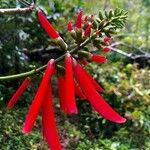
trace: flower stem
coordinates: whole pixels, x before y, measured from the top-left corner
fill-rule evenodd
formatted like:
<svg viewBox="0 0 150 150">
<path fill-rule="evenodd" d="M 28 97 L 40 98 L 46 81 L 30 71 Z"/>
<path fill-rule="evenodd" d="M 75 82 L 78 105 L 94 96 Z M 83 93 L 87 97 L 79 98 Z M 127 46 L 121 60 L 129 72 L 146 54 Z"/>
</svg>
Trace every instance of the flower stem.
<svg viewBox="0 0 150 150">
<path fill-rule="evenodd" d="M 30 71 L 18 74 L 6 76 L 2 76 L 0 77 L 0 81 L 3 81 L 16 79 L 24 77 L 30 76 L 39 72 L 44 69 L 45 69 L 45 68 L 47 65 L 48 64 L 44 65 L 38 68 L 36 68 Z M 90 42 L 93 37 L 91 37 L 89 38 L 82 43 L 78 46 L 74 48 L 71 50 L 70 51 L 71 54 L 75 53 L 77 51 L 82 48 Z M 66 54 L 64 54 L 62 55 L 56 59 L 55 58 L 55 62 L 59 62 L 60 61 L 64 58 Z"/>
</svg>

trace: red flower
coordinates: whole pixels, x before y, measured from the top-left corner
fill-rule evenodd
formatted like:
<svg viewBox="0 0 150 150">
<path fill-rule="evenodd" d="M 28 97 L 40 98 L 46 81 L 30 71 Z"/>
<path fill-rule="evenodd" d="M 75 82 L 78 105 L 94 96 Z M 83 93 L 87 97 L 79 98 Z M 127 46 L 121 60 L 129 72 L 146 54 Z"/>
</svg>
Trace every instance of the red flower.
<svg viewBox="0 0 150 150">
<path fill-rule="evenodd" d="M 31 131 L 33 127 L 39 112 L 40 112 L 41 107 L 43 103 L 46 92 L 48 87 L 49 81 L 53 73 L 54 69 L 54 61 L 55 63 L 54 59 L 52 59 L 48 62 L 47 67 L 44 74 L 41 82 L 36 94 L 32 103 L 30 107 L 24 124 L 23 131 L 25 133 L 27 133 Z"/>
<path fill-rule="evenodd" d="M 102 62 L 107 62 L 107 58 L 105 56 L 93 54 L 91 56 L 92 61 L 97 62 L 104 63 Z"/>
<path fill-rule="evenodd" d="M 105 42 L 108 42 L 113 39 L 110 37 L 106 37 L 102 40 Z"/>
<path fill-rule="evenodd" d="M 88 20 L 88 16 L 85 16 L 84 19 L 84 25 Z"/>
<path fill-rule="evenodd" d="M 76 81 L 74 81 L 75 91 L 76 94 L 79 98 L 83 100 L 87 98 L 86 97 L 79 86 Z"/>
<path fill-rule="evenodd" d="M 76 28 L 81 29 L 82 27 L 82 11 L 80 11 L 77 16 L 76 21 Z"/>
<path fill-rule="evenodd" d="M 85 29 L 84 33 L 84 37 L 88 37 L 90 35 L 91 31 L 93 25 L 91 24 L 90 23 L 86 29 Z"/>
<path fill-rule="evenodd" d="M 93 107 L 96 111 L 100 113 L 103 117 L 111 121 L 118 123 L 123 123 L 127 120 L 126 119 L 122 117 L 110 107 L 110 106 L 101 95 L 99 95 L 94 86 L 87 76 L 86 75 L 82 68 L 79 64 L 76 64 L 74 68 L 75 72 L 75 76 L 82 90 Z"/>
<path fill-rule="evenodd" d="M 102 51 L 106 52 L 110 52 L 110 49 L 107 47 L 106 47 L 102 49 L 104 50 Z"/>
<path fill-rule="evenodd" d="M 60 102 L 60 106 L 62 110 L 66 113 L 67 113 L 67 105 L 65 93 L 66 93 L 65 86 L 65 80 L 63 76 L 60 76 L 58 79 L 58 90 Z"/>
<path fill-rule="evenodd" d="M 73 76 L 72 63 L 72 58 L 70 54 L 68 53 L 67 52 L 65 59 L 65 70 L 66 68 L 65 77 L 65 81 L 66 87 L 65 85 L 66 91 L 66 97 L 67 107 L 67 111 L 69 114 L 76 113 L 77 113 L 77 110 L 75 97 L 74 82 Z"/>
<path fill-rule="evenodd" d="M 73 27 L 70 21 L 69 23 L 68 21 L 67 28 L 69 32 L 73 31 Z"/>
<path fill-rule="evenodd" d="M 14 94 L 10 100 L 7 106 L 8 109 L 11 109 L 18 100 L 28 86 L 30 82 L 30 78 L 27 77 L 22 83 L 15 93 Z"/>
<path fill-rule="evenodd" d="M 52 103 L 52 93 L 51 86 L 48 85 L 46 93 L 43 104 L 42 115 L 42 127 L 43 135 L 46 139 L 51 150 L 62 150 L 61 145 L 59 141 L 59 137 L 57 131 L 54 115 Z"/>
<path fill-rule="evenodd" d="M 38 18 L 40 22 L 42 27 L 44 28 L 47 33 L 52 39 L 56 39 L 60 37 L 58 33 L 54 28 L 49 22 L 46 17 L 42 11 L 43 10 L 38 10 Z"/>
<path fill-rule="evenodd" d="M 96 81 L 95 79 L 94 81 L 94 79 L 87 71 L 83 69 L 84 72 L 88 78 L 94 86 L 95 88 L 98 92 L 102 92 L 103 94 L 104 90 Z"/>
</svg>

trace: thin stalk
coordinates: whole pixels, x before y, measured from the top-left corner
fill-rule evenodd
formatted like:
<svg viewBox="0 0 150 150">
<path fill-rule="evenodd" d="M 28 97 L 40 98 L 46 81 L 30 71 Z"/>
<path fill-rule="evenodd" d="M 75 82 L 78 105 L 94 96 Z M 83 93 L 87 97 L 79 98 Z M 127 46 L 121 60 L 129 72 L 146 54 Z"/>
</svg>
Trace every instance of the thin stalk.
<svg viewBox="0 0 150 150">
<path fill-rule="evenodd" d="M 0 77 L 0 81 L 3 81 L 16 79 L 24 77 L 30 76 L 41 71 L 42 70 L 46 68 L 47 64 L 45 65 L 44 65 L 40 67 L 27 72 L 22 73 L 13 75 L 5 76 Z M 89 38 L 82 43 L 81 42 L 80 46 L 76 47 L 71 50 L 70 51 L 71 54 L 75 53 L 77 51 L 82 48 L 90 42 L 92 37 L 90 38 Z M 55 58 L 55 62 L 59 62 L 60 61 L 64 58 L 66 54 L 64 54 L 62 55 L 56 59 Z"/>
</svg>

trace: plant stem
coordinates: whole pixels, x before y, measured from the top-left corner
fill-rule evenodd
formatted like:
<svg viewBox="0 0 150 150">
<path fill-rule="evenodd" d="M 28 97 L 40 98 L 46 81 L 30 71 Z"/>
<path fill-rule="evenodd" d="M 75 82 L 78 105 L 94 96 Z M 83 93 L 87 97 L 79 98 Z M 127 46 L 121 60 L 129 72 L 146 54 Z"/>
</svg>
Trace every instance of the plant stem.
<svg viewBox="0 0 150 150">
<path fill-rule="evenodd" d="M 5 76 L 0 77 L 0 81 L 3 81 L 16 79 L 24 77 L 30 76 L 41 71 L 42 70 L 46 68 L 47 64 L 45 65 L 44 65 L 40 67 L 27 72 L 22 73 L 13 75 Z M 74 48 L 71 50 L 70 51 L 71 54 L 75 53 L 77 51 L 82 48 L 90 42 L 93 37 L 91 37 L 89 38 L 82 43 L 78 46 Z M 64 54 L 62 55 L 56 59 L 55 58 L 55 62 L 59 62 L 60 61 L 64 58 L 66 54 Z"/>
</svg>

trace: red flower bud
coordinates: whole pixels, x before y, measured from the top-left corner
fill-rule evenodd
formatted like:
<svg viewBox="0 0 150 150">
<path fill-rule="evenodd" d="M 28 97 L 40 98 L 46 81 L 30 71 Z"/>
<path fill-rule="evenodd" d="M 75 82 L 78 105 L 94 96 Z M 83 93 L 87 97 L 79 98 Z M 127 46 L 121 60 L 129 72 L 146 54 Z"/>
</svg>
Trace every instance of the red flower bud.
<svg viewBox="0 0 150 150">
<path fill-rule="evenodd" d="M 33 127 L 39 112 L 40 112 L 41 107 L 43 103 L 46 93 L 50 79 L 54 71 L 54 61 L 55 63 L 54 59 L 51 59 L 48 63 L 44 74 L 42 78 L 42 80 L 36 94 L 32 103 L 29 109 L 26 119 L 24 123 L 23 130 L 24 133 L 27 133 L 31 131 Z"/>
<path fill-rule="evenodd" d="M 70 21 L 69 23 L 68 21 L 67 28 L 69 32 L 73 31 L 73 27 Z"/>
<path fill-rule="evenodd" d="M 66 113 L 67 113 L 67 106 L 66 98 L 65 94 L 66 96 L 65 92 L 66 94 L 65 85 L 65 80 L 63 76 L 60 76 L 58 79 L 58 91 L 60 102 L 60 106 L 62 110 Z"/>
<path fill-rule="evenodd" d="M 84 33 L 84 37 L 88 37 L 90 35 L 91 31 L 93 25 L 91 24 L 90 23 L 86 29 L 85 29 Z"/>
<path fill-rule="evenodd" d="M 107 58 L 105 56 L 93 54 L 91 56 L 91 60 L 95 62 L 104 63 L 102 62 L 107 62 Z"/>
<path fill-rule="evenodd" d="M 108 42 L 113 39 L 110 37 L 106 37 L 102 40 L 105 42 Z"/>
<path fill-rule="evenodd" d="M 38 18 L 41 24 L 41 25 L 45 30 L 49 36 L 53 39 L 58 39 L 56 38 L 60 37 L 58 33 L 54 28 L 49 22 L 46 17 L 42 11 L 43 10 L 39 10 L 38 13 Z"/>
<path fill-rule="evenodd" d="M 75 96 L 74 81 L 73 77 L 72 62 L 72 58 L 70 54 L 68 53 L 67 52 L 65 59 L 65 67 L 66 71 L 65 74 L 65 81 L 66 87 L 65 85 L 66 91 L 66 95 L 67 107 L 68 105 L 67 110 L 67 112 L 71 114 L 73 113 L 77 113 L 78 112 L 76 104 Z"/>
<path fill-rule="evenodd" d="M 89 80 L 82 68 L 79 64 L 75 64 L 77 65 L 74 68 L 74 70 L 75 76 L 82 90 L 86 96 L 90 103 L 97 112 L 99 113 L 105 118 L 111 121 L 118 123 L 123 123 L 127 120 L 121 116 L 110 107 L 110 106 L 101 95 L 99 95 L 91 81 Z"/>
<path fill-rule="evenodd" d="M 77 16 L 76 21 L 76 28 L 81 29 L 82 27 L 82 11 L 80 11 Z"/>
<path fill-rule="evenodd" d="M 7 106 L 8 109 L 11 109 L 18 100 L 28 86 L 30 82 L 30 78 L 27 77 L 22 83 L 15 93 L 14 94 L 10 100 Z"/>
<path fill-rule="evenodd" d="M 107 47 L 106 47 L 102 49 L 104 50 L 102 51 L 106 52 L 110 52 L 111 50 Z"/>
<path fill-rule="evenodd" d="M 85 16 L 84 19 L 84 25 L 88 20 L 88 16 Z"/>
<path fill-rule="evenodd" d="M 44 139 L 45 137 L 51 150 L 62 150 L 61 145 L 59 141 L 59 137 L 57 131 L 55 119 L 54 114 L 52 100 L 52 92 L 51 87 L 52 86 L 48 85 L 47 90 L 45 95 L 44 100 L 42 107 L 42 128 Z"/>
</svg>

